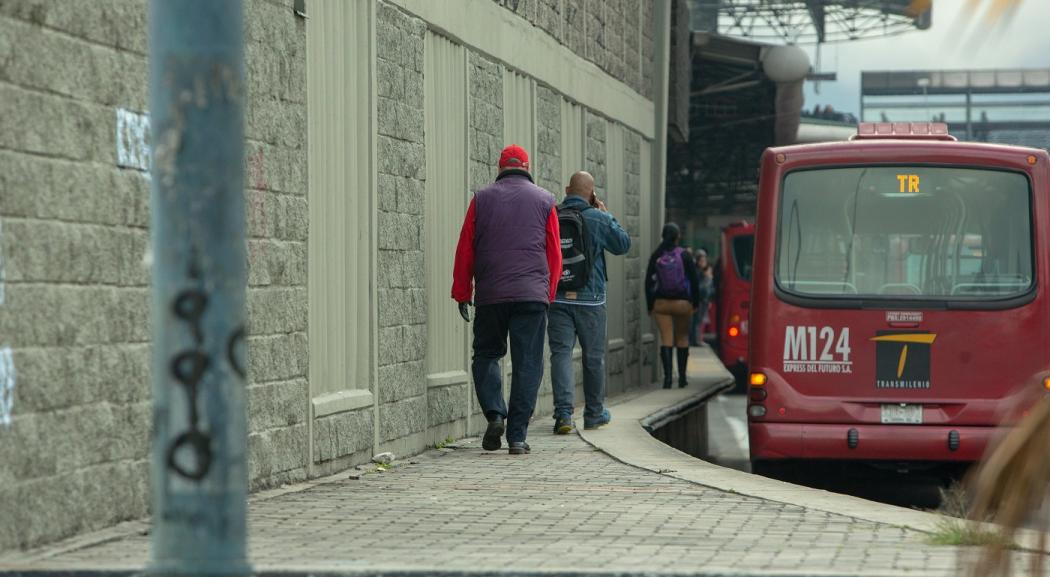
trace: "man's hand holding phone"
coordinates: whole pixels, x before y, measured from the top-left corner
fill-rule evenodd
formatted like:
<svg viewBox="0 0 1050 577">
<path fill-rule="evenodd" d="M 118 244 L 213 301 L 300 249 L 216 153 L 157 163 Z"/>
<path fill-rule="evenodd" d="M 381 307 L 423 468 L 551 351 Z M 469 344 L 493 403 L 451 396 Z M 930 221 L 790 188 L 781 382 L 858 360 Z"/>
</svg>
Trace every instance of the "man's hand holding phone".
<svg viewBox="0 0 1050 577">
<path fill-rule="evenodd" d="M 592 192 L 591 200 L 590 205 L 595 208 L 603 212 L 607 212 L 607 209 L 604 203 L 598 197 L 596 193 Z"/>
</svg>

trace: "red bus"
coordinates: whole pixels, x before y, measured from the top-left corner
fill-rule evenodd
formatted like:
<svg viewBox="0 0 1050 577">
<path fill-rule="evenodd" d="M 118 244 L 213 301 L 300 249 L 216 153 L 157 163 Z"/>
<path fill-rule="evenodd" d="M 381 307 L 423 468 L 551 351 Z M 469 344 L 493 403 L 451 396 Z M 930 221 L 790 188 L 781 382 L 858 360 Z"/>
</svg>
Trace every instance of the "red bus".
<svg viewBox="0 0 1050 577">
<path fill-rule="evenodd" d="M 1044 150 L 954 141 L 944 124 L 862 124 L 852 141 L 768 149 L 762 156 L 751 313 L 751 345 L 748 410 L 751 459 L 755 472 L 778 471 L 789 461 L 846 460 L 885 465 L 889 462 L 955 465 L 979 459 L 1004 418 L 1014 419 L 1050 387 L 1050 282 L 1050 157 Z"/>
<path fill-rule="evenodd" d="M 719 358 L 741 383 L 747 380 L 749 323 L 748 318 L 751 287 L 752 260 L 754 249 L 755 225 L 745 222 L 730 224 L 721 231 L 721 252 L 717 266 L 716 309 Z"/>
</svg>

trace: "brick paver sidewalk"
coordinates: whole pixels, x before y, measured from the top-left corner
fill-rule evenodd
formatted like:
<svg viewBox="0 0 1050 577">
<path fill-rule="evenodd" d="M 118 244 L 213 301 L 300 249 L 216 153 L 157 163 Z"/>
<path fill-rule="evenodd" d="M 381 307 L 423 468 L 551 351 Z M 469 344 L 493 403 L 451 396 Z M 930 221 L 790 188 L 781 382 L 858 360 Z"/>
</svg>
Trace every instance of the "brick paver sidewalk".
<svg viewBox="0 0 1050 577">
<path fill-rule="evenodd" d="M 404 460 L 388 471 L 356 471 L 254 496 L 250 508 L 250 556 L 258 572 L 327 572 L 358 575 L 400 571 L 518 575 L 553 574 L 655 575 L 660 574 L 702 575 L 941 576 L 958 575 L 970 552 L 927 544 L 927 534 L 892 524 L 900 515 L 877 516 L 862 503 L 865 521 L 842 513 L 850 510 L 828 506 L 827 493 L 799 490 L 783 502 L 707 487 L 705 483 L 761 496 L 784 495 L 783 489 L 765 489 L 762 479 L 705 465 L 654 441 L 638 428 L 634 435 L 628 415 L 653 410 L 668 397 L 689 397 L 689 389 L 623 397 L 627 404 L 612 407 L 615 423 L 587 436 L 619 457 L 646 470 L 614 459 L 576 435 L 551 435 L 551 420 L 540 417 L 530 427 L 531 456 L 482 451 L 476 439 Z M 148 524 L 136 522 L 37 551 L 0 555 L 0 575 L 11 570 L 140 570 L 148 563 Z M 705 349 L 689 364 L 694 383 L 719 378 L 721 367 Z M 675 468 L 691 468 L 690 477 L 664 468 L 673 462 Z"/>
<path fill-rule="evenodd" d="M 455 450 L 431 451 L 389 471 L 369 473 L 352 480 L 347 473 L 333 481 L 254 502 L 250 514 L 250 548 L 253 565 L 260 570 L 332 570 L 429 569 L 484 571 L 666 572 L 703 574 L 836 575 L 955 575 L 956 548 L 927 546 L 923 533 L 717 490 L 622 464 L 591 447 L 578 436 L 551 436 L 545 419 L 533 424 L 532 455 L 513 457 L 502 451 L 488 454 L 470 442 Z M 22 561 L 35 569 L 142 568 L 148 559 L 148 536 L 136 534 L 49 557 L 47 551 Z"/>
</svg>

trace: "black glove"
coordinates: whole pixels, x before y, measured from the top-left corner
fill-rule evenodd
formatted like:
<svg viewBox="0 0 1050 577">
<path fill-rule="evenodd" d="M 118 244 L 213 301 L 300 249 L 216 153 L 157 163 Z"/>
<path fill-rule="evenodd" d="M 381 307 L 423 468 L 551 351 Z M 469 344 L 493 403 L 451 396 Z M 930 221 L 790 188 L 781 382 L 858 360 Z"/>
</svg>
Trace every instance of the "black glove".
<svg viewBox="0 0 1050 577">
<path fill-rule="evenodd" d="M 465 322 L 470 322 L 471 321 L 469 308 L 473 303 L 470 301 L 465 301 L 458 304 L 459 311 Z"/>
</svg>

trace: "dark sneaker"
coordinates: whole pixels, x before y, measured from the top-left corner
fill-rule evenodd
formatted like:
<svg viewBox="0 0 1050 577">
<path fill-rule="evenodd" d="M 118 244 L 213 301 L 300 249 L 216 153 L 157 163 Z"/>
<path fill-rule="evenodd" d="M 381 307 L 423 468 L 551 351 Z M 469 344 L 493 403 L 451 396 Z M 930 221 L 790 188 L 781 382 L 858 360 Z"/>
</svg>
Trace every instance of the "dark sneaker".
<svg viewBox="0 0 1050 577">
<path fill-rule="evenodd" d="M 504 419 L 501 417 L 496 417 L 489 422 L 487 429 L 483 437 L 482 446 L 484 450 L 493 451 L 500 449 L 502 445 L 501 438 L 503 436 L 505 429 Z"/>
<path fill-rule="evenodd" d="M 584 428 L 588 430 L 595 429 L 599 428 L 607 424 L 611 421 L 611 414 L 609 410 L 605 409 L 602 414 L 600 418 L 592 421 L 585 420 L 584 424 Z"/>
<path fill-rule="evenodd" d="M 558 417 L 555 419 L 554 430 L 553 428 L 555 434 L 566 435 L 572 432 L 573 428 L 573 423 L 571 417 Z"/>
<path fill-rule="evenodd" d="M 523 441 L 524 442 L 508 442 L 508 450 L 509 454 L 514 455 L 528 454 L 531 452 L 528 443 Z"/>
</svg>

